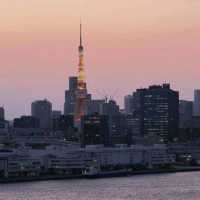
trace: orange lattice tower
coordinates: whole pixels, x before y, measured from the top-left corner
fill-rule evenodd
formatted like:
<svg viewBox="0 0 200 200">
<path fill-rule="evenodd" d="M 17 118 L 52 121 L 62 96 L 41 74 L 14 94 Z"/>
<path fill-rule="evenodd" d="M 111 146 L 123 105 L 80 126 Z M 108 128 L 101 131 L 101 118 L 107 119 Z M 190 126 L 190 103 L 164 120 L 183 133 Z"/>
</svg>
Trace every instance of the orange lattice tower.
<svg viewBox="0 0 200 200">
<path fill-rule="evenodd" d="M 80 44 L 78 49 L 79 53 L 79 57 L 78 72 L 78 84 L 76 94 L 76 101 L 74 117 L 75 124 L 79 124 L 83 115 L 85 115 L 86 111 L 87 93 L 87 89 L 85 76 L 84 65 L 84 49 L 82 43 L 82 24 L 80 24 Z"/>
</svg>

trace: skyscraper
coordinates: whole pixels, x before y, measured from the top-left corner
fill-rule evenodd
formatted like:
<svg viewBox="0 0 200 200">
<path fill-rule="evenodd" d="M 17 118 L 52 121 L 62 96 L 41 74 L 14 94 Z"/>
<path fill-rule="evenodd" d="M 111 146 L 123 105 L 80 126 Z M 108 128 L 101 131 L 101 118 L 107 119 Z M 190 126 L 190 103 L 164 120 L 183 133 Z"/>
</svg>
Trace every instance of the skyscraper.
<svg viewBox="0 0 200 200">
<path fill-rule="evenodd" d="M 179 121 L 180 119 L 179 127 L 181 128 L 185 128 L 192 127 L 193 110 L 193 103 L 192 101 L 180 100 L 179 105 Z"/>
<path fill-rule="evenodd" d="M 132 109 L 133 103 L 132 104 L 133 100 L 133 96 L 131 95 L 126 95 L 124 98 L 124 109 L 126 114 L 131 114 L 132 113 Z"/>
<path fill-rule="evenodd" d="M 59 117 L 53 118 L 52 123 L 52 129 L 54 133 L 54 134 L 58 135 L 62 136 L 61 135 L 65 137 L 66 139 L 70 140 L 77 139 L 75 134 L 74 133 L 74 122 L 73 115 L 60 115 Z"/>
<path fill-rule="evenodd" d="M 195 90 L 194 93 L 194 99 L 193 112 L 194 116 L 200 116 L 200 90 Z"/>
<path fill-rule="evenodd" d="M 51 127 L 51 123 L 52 109 L 52 105 L 49 101 L 45 99 L 46 100 L 42 100 L 34 101 L 31 106 L 31 110 L 32 116 L 38 118 L 40 120 L 39 125 L 40 123 L 40 128 L 45 129 L 50 129 Z"/>
<path fill-rule="evenodd" d="M 109 100 L 109 102 L 104 102 L 102 106 L 102 109 L 101 114 L 111 116 L 119 115 L 120 114 L 120 110 L 118 105 L 117 105 L 116 101 L 112 100 Z"/>
<path fill-rule="evenodd" d="M 89 115 L 97 113 L 101 114 L 102 113 L 103 105 L 105 102 L 105 100 L 97 99 L 93 99 L 95 100 L 90 100 L 92 101 L 88 102 L 87 109 L 87 114 Z"/>
<path fill-rule="evenodd" d="M 0 120 L 5 120 L 5 112 L 3 107 L 0 107 Z"/>
<path fill-rule="evenodd" d="M 2 131 L 3 130 L 7 128 L 8 128 L 9 124 L 8 121 L 5 121 L 5 112 L 3 107 L 0 107 L 0 135 Z"/>
<path fill-rule="evenodd" d="M 87 91 L 86 81 L 85 79 L 84 62 L 84 48 L 82 44 L 82 24 L 80 24 L 80 44 L 78 49 L 79 53 L 79 57 L 78 72 L 78 81 L 76 93 L 76 99 L 75 112 L 74 116 L 75 124 L 79 124 L 80 126 L 81 117 L 85 115 L 86 111 L 86 106 L 88 98 Z"/>
<path fill-rule="evenodd" d="M 72 76 L 70 77 L 69 78 L 69 90 L 71 91 L 75 91 L 77 89 L 78 81 L 77 77 L 76 76 Z"/>
<path fill-rule="evenodd" d="M 78 78 L 75 76 L 71 76 L 73 77 L 69 77 L 69 90 L 66 90 L 65 92 L 65 96 L 64 111 L 64 115 L 73 115 L 75 111 L 76 97 L 76 93 L 78 81 Z"/>
<path fill-rule="evenodd" d="M 179 116 L 179 93 L 170 89 L 170 84 L 164 84 L 161 86 L 151 86 L 147 89 L 138 89 L 133 95 L 134 99 L 133 108 L 133 115 L 135 123 L 135 128 L 133 129 L 137 132 L 136 134 L 137 136 L 139 132 L 141 136 L 160 136 L 161 141 L 165 142 L 172 141 L 177 138 L 178 134 Z"/>
</svg>

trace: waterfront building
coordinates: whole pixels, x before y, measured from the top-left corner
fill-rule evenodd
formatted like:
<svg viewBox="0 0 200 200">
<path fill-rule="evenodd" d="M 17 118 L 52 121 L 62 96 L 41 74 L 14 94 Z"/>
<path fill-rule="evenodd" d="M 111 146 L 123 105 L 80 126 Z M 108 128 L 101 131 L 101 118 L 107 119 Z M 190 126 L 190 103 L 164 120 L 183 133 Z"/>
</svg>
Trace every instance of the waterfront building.
<svg viewBox="0 0 200 200">
<path fill-rule="evenodd" d="M 8 147 L 0 147 L 0 177 L 27 176 L 35 176 L 41 174 L 59 174 L 63 173 L 72 174 L 73 172 L 81 174 L 87 167 L 92 165 L 95 162 L 100 168 L 109 169 L 110 167 L 113 169 L 117 168 L 126 169 L 127 166 L 134 167 L 140 166 L 144 168 L 150 168 L 174 164 L 175 162 L 175 156 L 174 151 L 177 155 L 176 147 L 171 147 L 171 152 L 169 152 L 169 148 L 164 145 L 150 145 L 152 146 L 134 145 L 130 146 L 122 145 L 114 147 L 104 147 L 97 145 L 86 146 L 86 148 L 75 147 L 60 140 L 53 143 L 45 139 L 44 140 L 38 139 L 38 144 L 42 142 L 46 145 L 37 145 L 34 140 L 29 140 L 22 149 L 19 145 L 14 148 Z M 194 151 L 194 157 L 198 159 L 200 154 L 198 149 L 191 148 L 187 152 Z M 180 148 L 186 152 L 186 148 Z"/>
<path fill-rule="evenodd" d="M 141 137 L 156 136 L 160 137 L 161 142 L 165 142 L 172 141 L 176 140 L 178 135 L 179 117 L 179 93 L 170 89 L 170 84 L 164 84 L 160 86 L 153 85 L 146 89 L 138 89 L 133 95 L 133 115 L 135 123 L 135 127 L 136 135 L 140 134 Z"/>
<path fill-rule="evenodd" d="M 31 106 L 31 112 L 32 116 L 39 119 L 40 123 L 40 128 L 45 129 L 50 129 L 51 127 L 52 110 L 52 106 L 51 102 L 50 102 L 46 99 L 44 100 L 38 100 L 33 102 Z"/>
<path fill-rule="evenodd" d="M 200 90 L 198 89 L 194 91 L 194 101 L 193 112 L 194 116 L 200 116 Z"/>
<path fill-rule="evenodd" d="M 9 177 L 17 177 L 22 176 L 20 177 L 27 176 L 37 176 L 41 172 L 42 162 L 40 158 L 39 157 L 35 157 L 35 158 L 25 155 L 27 156 L 17 155 L 11 155 L 7 157 L 4 157 L 2 160 L 0 157 L 0 177 L 8 178 Z"/>
</svg>

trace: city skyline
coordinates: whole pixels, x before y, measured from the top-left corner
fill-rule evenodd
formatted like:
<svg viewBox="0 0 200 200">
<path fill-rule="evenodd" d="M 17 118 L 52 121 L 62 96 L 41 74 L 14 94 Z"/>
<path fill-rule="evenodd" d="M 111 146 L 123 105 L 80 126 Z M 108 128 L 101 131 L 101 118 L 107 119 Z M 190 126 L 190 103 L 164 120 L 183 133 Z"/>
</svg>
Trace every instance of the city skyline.
<svg viewBox="0 0 200 200">
<path fill-rule="evenodd" d="M 8 1 L 1 3 L 2 9 L 1 43 L 0 52 L 2 56 L 1 63 L 2 67 L 0 85 L 1 104 L 5 105 L 7 119 L 30 113 L 30 105 L 33 100 L 48 98 L 52 103 L 55 109 L 63 110 L 64 96 L 63 92 L 67 87 L 68 77 L 76 75 L 77 65 L 77 49 L 79 29 L 79 13 L 83 16 L 85 46 L 86 50 L 85 61 L 88 87 L 88 91 L 98 98 L 102 98 L 96 90 L 103 91 L 111 95 L 117 90 L 116 100 L 122 107 L 123 96 L 130 94 L 138 88 L 154 84 L 160 84 L 164 82 L 170 82 L 173 89 L 179 90 L 181 99 L 193 99 L 193 90 L 200 88 L 200 81 L 198 77 L 198 67 L 199 63 L 198 54 L 200 47 L 198 46 L 200 29 L 200 16 L 199 12 L 200 2 L 194 1 L 182 1 L 178 0 L 171 2 L 157 1 L 155 6 L 146 0 L 132 2 L 127 0 L 127 4 L 110 1 L 106 6 L 96 0 L 92 2 L 87 1 L 70 1 L 66 3 L 61 0 L 57 2 L 51 1 L 38 1 L 20 2 L 14 1 L 11 5 Z M 11 12 L 6 12 L 7 8 Z"/>
</svg>

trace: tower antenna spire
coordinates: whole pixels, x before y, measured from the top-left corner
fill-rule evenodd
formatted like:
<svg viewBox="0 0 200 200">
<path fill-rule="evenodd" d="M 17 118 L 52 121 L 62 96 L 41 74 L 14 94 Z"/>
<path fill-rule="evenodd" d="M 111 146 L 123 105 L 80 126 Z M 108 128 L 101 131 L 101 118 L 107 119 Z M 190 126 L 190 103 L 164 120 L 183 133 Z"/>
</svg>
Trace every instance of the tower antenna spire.
<svg viewBox="0 0 200 200">
<path fill-rule="evenodd" d="M 79 48 L 79 56 L 78 73 L 78 84 L 76 92 L 76 101 L 74 117 L 75 122 L 80 125 L 80 121 L 82 116 L 84 116 L 86 112 L 86 108 L 87 96 L 87 89 L 85 77 L 84 64 L 84 48 L 82 42 L 82 23 L 80 19 L 80 44 L 78 50 Z"/>
<path fill-rule="evenodd" d="M 82 46 L 82 22 L 80 18 L 80 46 Z"/>
</svg>

